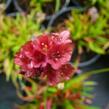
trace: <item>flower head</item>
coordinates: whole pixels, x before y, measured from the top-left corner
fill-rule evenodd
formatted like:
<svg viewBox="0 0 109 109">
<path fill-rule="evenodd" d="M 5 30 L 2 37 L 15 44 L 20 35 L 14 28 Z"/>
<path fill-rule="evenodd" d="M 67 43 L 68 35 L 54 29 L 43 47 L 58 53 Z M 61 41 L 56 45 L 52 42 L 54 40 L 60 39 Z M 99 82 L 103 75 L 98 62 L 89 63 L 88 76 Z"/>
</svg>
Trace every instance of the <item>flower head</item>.
<svg viewBox="0 0 109 109">
<path fill-rule="evenodd" d="M 15 63 L 20 66 L 22 70 L 22 74 L 26 76 L 27 77 L 33 77 L 37 75 L 43 75 L 40 77 L 47 77 L 49 83 L 54 84 L 55 84 L 63 80 L 70 78 L 74 71 L 73 67 L 69 64 L 74 46 L 71 40 L 70 39 L 70 35 L 69 31 L 64 31 L 60 33 L 57 33 L 45 34 L 35 38 L 34 40 L 30 41 L 29 41 L 21 47 L 20 51 L 15 55 Z"/>
<path fill-rule="evenodd" d="M 63 65 L 70 61 L 73 49 L 72 44 L 70 43 L 66 43 L 68 44 L 57 44 L 51 45 L 53 46 L 49 49 L 48 54 L 48 63 L 51 64 L 51 65 L 54 69 L 58 69 L 59 68 Z"/>
<path fill-rule="evenodd" d="M 45 34 L 47 35 L 43 35 L 38 37 L 33 41 L 35 48 L 36 48 L 40 50 L 40 52 L 42 52 L 46 55 L 48 51 L 48 50 L 52 44 L 54 42 L 50 40 L 52 39 L 51 38 L 49 34 Z"/>
<path fill-rule="evenodd" d="M 18 53 L 16 53 L 15 58 L 15 63 L 20 66 L 20 67 L 26 71 L 33 71 L 33 69 L 38 68 L 41 66 L 45 66 L 46 64 L 46 56 L 37 49 L 35 48 L 32 41 L 27 42 L 25 45 L 24 44 Z"/>
</svg>

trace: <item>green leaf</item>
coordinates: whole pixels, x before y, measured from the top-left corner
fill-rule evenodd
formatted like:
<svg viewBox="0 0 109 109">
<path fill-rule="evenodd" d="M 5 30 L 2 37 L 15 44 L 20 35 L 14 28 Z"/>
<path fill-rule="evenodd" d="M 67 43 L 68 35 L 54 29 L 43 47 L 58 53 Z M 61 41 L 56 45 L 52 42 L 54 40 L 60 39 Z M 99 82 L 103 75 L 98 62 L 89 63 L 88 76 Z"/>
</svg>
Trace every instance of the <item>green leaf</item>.
<svg viewBox="0 0 109 109">
<path fill-rule="evenodd" d="M 53 87 L 48 87 L 47 91 L 51 93 L 53 93 L 57 92 L 57 89 Z"/>
<path fill-rule="evenodd" d="M 85 81 L 84 84 L 86 86 L 93 86 L 97 84 L 96 82 L 92 81 Z"/>
<path fill-rule="evenodd" d="M 66 100 L 65 99 L 64 104 L 65 109 L 75 109 L 71 103 L 69 102 L 71 101 Z"/>
<path fill-rule="evenodd" d="M 97 46 L 96 42 L 89 42 L 88 45 L 91 50 L 99 54 L 105 54 L 105 50 L 98 45 Z"/>
<path fill-rule="evenodd" d="M 84 109 L 102 109 L 100 107 L 90 106 L 85 105 L 81 107 Z"/>
</svg>

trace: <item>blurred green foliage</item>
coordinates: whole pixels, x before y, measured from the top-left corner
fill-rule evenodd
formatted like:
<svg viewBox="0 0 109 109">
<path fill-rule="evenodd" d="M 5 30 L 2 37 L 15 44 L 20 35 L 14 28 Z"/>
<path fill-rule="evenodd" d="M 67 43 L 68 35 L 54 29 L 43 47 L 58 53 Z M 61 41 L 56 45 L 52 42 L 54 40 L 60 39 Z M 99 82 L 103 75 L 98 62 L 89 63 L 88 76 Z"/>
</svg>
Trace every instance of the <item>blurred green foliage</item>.
<svg viewBox="0 0 109 109">
<path fill-rule="evenodd" d="M 108 32 L 109 30 L 108 21 L 104 16 L 102 13 L 98 13 L 96 8 L 94 7 L 93 7 L 87 11 L 90 11 L 88 12 L 82 12 L 78 9 L 76 9 L 72 11 L 72 15 L 68 21 L 66 22 L 66 26 L 71 32 L 71 36 L 78 48 L 79 49 L 81 49 L 82 47 L 86 47 L 84 48 L 89 49 L 94 52 L 100 54 L 106 54 L 106 50 L 109 46 L 109 36 Z M 91 11 L 93 12 L 90 12 Z"/>
<path fill-rule="evenodd" d="M 22 87 L 23 91 L 27 94 L 26 95 L 25 97 L 22 93 L 23 92 L 19 92 L 20 97 L 24 100 L 28 101 L 32 101 L 31 102 L 24 105 L 17 105 L 18 109 L 40 109 L 41 104 L 45 105 L 43 106 L 46 107 L 47 105 L 47 100 L 50 99 L 51 99 L 52 103 L 51 104 L 50 109 L 56 109 L 60 108 L 65 109 L 99 109 L 101 108 L 90 106 L 87 105 L 91 103 L 94 96 L 93 97 L 92 91 L 96 83 L 92 81 L 86 81 L 90 74 L 82 74 L 82 75 L 75 77 L 74 77 L 68 81 L 67 81 L 64 83 L 59 83 L 57 86 L 53 87 L 45 85 L 41 85 L 40 83 L 37 83 L 37 88 L 36 90 L 36 86 L 29 86 L 29 88 L 28 89 L 28 85 L 24 84 L 23 89 Z M 34 94 L 30 94 L 33 90 Z M 20 82 L 23 84 L 24 82 L 25 81 Z M 34 83 L 32 80 L 31 83 L 35 84 Z M 30 82 L 30 80 L 28 81 Z M 45 109 L 47 108 L 43 108 Z"/>
<path fill-rule="evenodd" d="M 39 21 L 38 23 L 38 20 L 34 17 L 34 13 L 31 13 L 31 14 L 24 16 L 26 15 L 17 15 L 16 18 L 9 17 L 4 15 L 0 16 L 0 66 L 3 67 L 4 71 L 6 74 L 7 80 L 9 80 L 10 75 L 13 75 L 11 76 L 14 80 L 15 79 L 16 73 L 15 74 L 17 67 L 16 69 L 15 65 L 13 61 L 14 57 L 15 54 L 18 50 L 26 41 L 30 40 L 33 36 L 37 36 L 41 31 L 40 32 L 41 26 Z"/>
<path fill-rule="evenodd" d="M 23 105 L 17 105 L 17 108 L 20 109 L 61 109 L 59 108 L 64 109 L 101 109 L 100 107 L 96 107 L 89 105 L 91 104 L 94 97 L 93 92 L 94 87 L 98 84 L 92 81 L 87 80 L 91 75 L 96 74 L 100 74 L 100 73 L 109 71 L 109 68 L 105 69 L 104 67 L 104 69 L 100 69 L 93 71 L 86 72 L 77 76 L 73 77 L 69 80 L 65 82 L 60 83 L 57 85 L 53 87 L 54 86 L 48 86 L 45 81 L 43 84 L 39 81 L 43 81 L 41 80 L 36 82 L 32 80 L 27 78 L 26 80 L 22 79 L 22 81 L 20 78 L 20 85 L 18 85 L 17 89 L 21 89 L 23 90 L 18 90 L 18 94 L 20 97 L 21 98 L 26 101 L 28 101 L 31 103 L 26 103 Z M 47 104 L 48 100 L 51 100 L 51 105 L 48 106 Z M 43 108 L 39 107 L 43 104 L 44 107 Z M 25 95 L 24 93 L 25 91 Z M 24 85 L 21 85 L 22 84 Z"/>
</svg>

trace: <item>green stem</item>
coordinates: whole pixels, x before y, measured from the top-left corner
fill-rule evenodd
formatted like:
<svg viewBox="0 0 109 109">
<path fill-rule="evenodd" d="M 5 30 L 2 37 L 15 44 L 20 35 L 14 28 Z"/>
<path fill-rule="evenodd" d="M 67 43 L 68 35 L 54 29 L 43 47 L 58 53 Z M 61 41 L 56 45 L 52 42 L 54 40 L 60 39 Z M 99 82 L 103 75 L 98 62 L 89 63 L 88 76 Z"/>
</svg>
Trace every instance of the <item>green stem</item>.
<svg viewBox="0 0 109 109">
<path fill-rule="evenodd" d="M 83 82 L 84 80 L 89 79 L 87 78 L 94 74 L 99 74 L 105 72 L 109 72 L 109 68 L 105 68 L 103 69 L 99 69 L 91 71 L 89 71 L 78 76 L 74 78 L 72 79 L 74 80 L 68 80 L 70 81 L 66 84 L 65 89 L 65 91 L 71 87 L 72 85 L 73 83 L 74 85 L 75 81 L 79 83 L 79 82 Z"/>
<path fill-rule="evenodd" d="M 60 0 L 56 0 L 55 11 L 56 12 L 59 10 L 60 6 Z"/>
<path fill-rule="evenodd" d="M 102 73 L 107 72 L 109 71 L 109 68 L 102 68 L 104 69 L 99 69 L 91 71 L 86 72 L 85 75 L 90 76 L 90 75 Z"/>
<path fill-rule="evenodd" d="M 46 107 L 47 103 L 47 92 L 48 86 L 47 84 L 46 90 L 44 92 L 44 109 L 46 109 L 47 105 Z"/>
</svg>

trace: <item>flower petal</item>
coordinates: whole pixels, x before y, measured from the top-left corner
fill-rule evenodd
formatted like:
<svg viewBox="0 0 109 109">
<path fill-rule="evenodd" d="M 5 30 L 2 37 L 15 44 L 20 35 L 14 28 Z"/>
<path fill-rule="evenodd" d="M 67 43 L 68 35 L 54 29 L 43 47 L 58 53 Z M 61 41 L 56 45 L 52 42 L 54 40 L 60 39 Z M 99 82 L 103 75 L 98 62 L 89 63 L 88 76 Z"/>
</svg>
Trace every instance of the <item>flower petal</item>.
<svg viewBox="0 0 109 109">
<path fill-rule="evenodd" d="M 33 55 L 32 60 L 32 64 L 33 64 L 35 68 L 37 68 L 41 66 L 44 66 L 42 67 L 46 66 L 46 56 L 42 53 L 40 51 L 36 50 Z"/>
<path fill-rule="evenodd" d="M 20 66 L 22 68 L 27 68 L 27 70 L 30 66 L 31 68 L 30 63 L 31 63 L 29 58 L 27 57 L 22 53 L 18 52 L 15 56 L 15 60 L 14 60 L 16 64 Z"/>
<path fill-rule="evenodd" d="M 70 38 L 70 32 L 67 30 L 65 30 L 59 33 L 52 33 L 51 36 L 52 40 L 53 40 L 57 43 L 61 44 L 64 43 L 64 44 L 67 43 L 72 43 L 72 40 Z"/>
<path fill-rule="evenodd" d="M 29 58 L 31 58 L 35 50 L 33 45 L 32 41 L 28 41 L 25 45 L 22 46 L 21 51 L 22 52 Z"/>
<path fill-rule="evenodd" d="M 52 42 L 51 41 L 49 35 L 45 35 L 47 34 L 41 36 L 37 38 L 35 38 L 37 39 L 33 41 L 34 45 L 35 45 L 36 49 L 38 49 L 42 52 L 46 54 L 48 50 L 49 49 Z"/>
<path fill-rule="evenodd" d="M 70 79 L 71 76 L 74 75 L 75 71 L 74 67 L 70 64 L 67 64 L 63 65 L 60 69 L 61 78 L 64 80 L 66 80 Z"/>
<path fill-rule="evenodd" d="M 70 32 L 67 30 L 63 31 L 60 33 L 60 38 L 63 43 L 71 43 L 72 41 L 70 39 Z"/>
<path fill-rule="evenodd" d="M 42 77 L 47 77 L 47 78 L 49 85 L 54 85 L 58 83 L 60 79 L 60 76 L 58 72 L 51 67 L 52 66 L 48 64 L 45 68 L 42 74 Z"/>
<path fill-rule="evenodd" d="M 71 58 L 73 49 L 73 45 L 71 44 L 62 44 L 58 45 L 54 45 L 50 48 L 52 49 L 49 49 L 48 56 L 48 60 L 47 60 L 49 64 L 51 64 L 54 69 L 58 69 L 63 65 L 67 63 Z"/>
<path fill-rule="evenodd" d="M 42 77 L 47 77 L 47 78 L 49 85 L 55 85 L 60 82 L 64 80 L 67 80 L 73 75 L 75 71 L 74 67 L 70 64 L 66 64 L 64 65 L 60 68 L 56 70 L 51 67 L 52 66 L 48 64 L 44 70 L 43 69 Z"/>
</svg>

